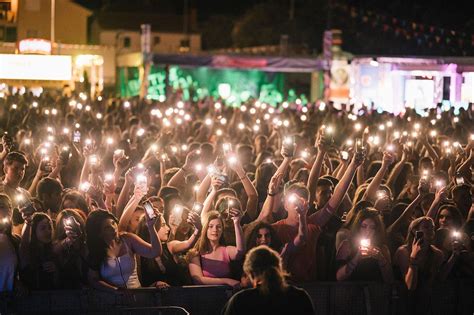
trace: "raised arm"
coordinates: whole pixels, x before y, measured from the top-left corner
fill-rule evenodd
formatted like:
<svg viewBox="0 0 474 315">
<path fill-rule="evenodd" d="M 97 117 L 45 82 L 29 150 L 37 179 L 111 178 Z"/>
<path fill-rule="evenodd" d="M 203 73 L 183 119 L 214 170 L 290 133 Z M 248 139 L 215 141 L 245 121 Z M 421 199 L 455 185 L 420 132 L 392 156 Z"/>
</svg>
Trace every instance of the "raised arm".
<svg viewBox="0 0 474 315">
<path fill-rule="evenodd" d="M 435 164 L 436 165 L 438 165 L 439 160 L 439 156 L 438 155 L 431 144 L 430 144 L 426 135 L 420 137 L 420 142 L 426 150 L 431 158 Z"/>
<path fill-rule="evenodd" d="M 230 215 L 234 225 L 236 243 L 236 247 L 232 246 L 227 246 L 227 251 L 231 260 L 235 260 L 239 259 L 243 257 L 245 253 L 245 244 L 242 227 L 240 223 L 243 213 L 239 209 L 233 208 L 230 211 Z"/>
<path fill-rule="evenodd" d="M 188 153 L 184 164 L 173 176 L 167 184 L 169 186 L 180 188 L 184 187 L 186 175 L 187 175 L 193 171 L 194 164 L 199 160 L 200 156 L 200 155 L 198 150 L 195 150 Z"/>
<path fill-rule="evenodd" d="M 401 159 L 393 168 L 388 177 L 386 184 L 393 192 L 395 183 L 401 172 L 407 160 L 407 152 L 404 146 L 401 158 Z"/>
<path fill-rule="evenodd" d="M 121 216 L 119 221 L 118 228 L 120 232 L 127 232 L 127 229 L 131 219 L 132 219 L 134 213 L 141 200 L 146 194 L 146 192 L 145 187 L 136 186 L 134 191 L 134 195 L 131 197 L 124 210 Z"/>
<path fill-rule="evenodd" d="M 281 190 L 283 174 L 278 172 L 274 174 L 269 183 L 267 196 L 263 205 L 262 209 L 259 214 L 259 215 L 255 221 L 262 221 L 268 223 L 273 223 L 273 218 L 272 214 L 276 204 L 277 204 L 281 194 L 282 188 Z"/>
<path fill-rule="evenodd" d="M 192 235 L 188 239 L 184 241 L 180 241 L 174 240 L 167 243 L 168 248 L 170 252 L 174 255 L 185 252 L 194 246 L 194 245 L 198 239 L 202 229 L 201 221 L 199 216 L 195 211 L 190 211 L 188 214 L 187 222 L 194 227 L 194 231 Z"/>
<path fill-rule="evenodd" d="M 441 203 L 446 197 L 446 186 L 442 188 L 437 190 L 435 194 L 435 197 L 426 215 L 426 216 L 432 218 L 434 221 L 438 213 L 439 207 Z"/>
<path fill-rule="evenodd" d="M 310 199 L 308 204 L 313 204 L 315 200 L 317 182 L 320 176 L 325 155 L 327 150 L 327 146 L 322 137 L 318 135 L 318 139 L 316 141 L 316 145 L 318 149 L 317 155 L 309 174 L 307 185 L 309 192 Z"/>
<path fill-rule="evenodd" d="M 415 198 L 407 207 L 397 220 L 388 227 L 387 232 L 389 234 L 393 231 L 397 231 L 399 227 L 403 222 L 407 222 L 413 213 L 413 212 L 422 199 L 422 195 L 420 193 L 420 188 L 418 189 L 419 193 Z"/>
<path fill-rule="evenodd" d="M 380 168 L 368 186 L 366 191 L 363 196 L 362 200 L 367 200 L 373 202 L 376 200 L 376 193 L 379 188 L 386 173 L 387 172 L 390 165 L 394 160 L 395 158 L 393 154 L 393 153 L 386 151 L 383 153 L 383 157 L 382 164 Z"/>
<path fill-rule="evenodd" d="M 128 201 L 129 195 L 135 180 L 134 175 L 135 168 L 130 168 L 125 174 L 125 179 L 117 201 L 116 210 L 116 217 L 121 217 L 123 211 Z"/>
<path fill-rule="evenodd" d="M 207 213 L 214 209 L 211 209 L 214 203 L 214 200 L 217 194 L 218 189 L 223 185 L 223 183 L 219 178 L 212 176 L 211 179 L 211 191 L 207 196 L 203 204 L 203 208 L 201 212 L 201 223 L 204 224 L 207 216 Z"/>
<path fill-rule="evenodd" d="M 244 209 L 250 217 L 251 220 L 254 220 L 257 216 L 258 198 L 258 194 L 256 189 L 248 177 L 245 171 L 240 162 L 235 154 L 228 154 L 227 157 L 227 163 L 232 170 L 236 173 L 243 185 L 246 194 L 248 198 L 246 208 Z"/>
<path fill-rule="evenodd" d="M 309 223 L 316 224 L 322 227 L 330 220 L 331 216 L 335 213 L 346 193 L 351 183 L 355 173 L 358 167 L 364 162 L 365 156 L 365 151 L 359 151 L 354 154 L 353 158 L 344 175 L 335 188 L 334 192 L 327 204 L 322 210 L 316 212 L 309 217 L 308 220 Z"/>
<path fill-rule="evenodd" d="M 127 242 L 131 245 L 134 252 L 138 255 L 147 258 L 154 258 L 160 256 L 162 253 L 162 246 L 157 234 L 155 226 L 156 221 L 159 220 L 161 215 L 157 211 L 155 218 L 151 219 L 145 214 L 146 219 L 146 223 L 150 237 L 150 243 L 145 242 L 145 241 L 136 235 L 132 233 L 128 233 L 124 234 Z"/>
</svg>

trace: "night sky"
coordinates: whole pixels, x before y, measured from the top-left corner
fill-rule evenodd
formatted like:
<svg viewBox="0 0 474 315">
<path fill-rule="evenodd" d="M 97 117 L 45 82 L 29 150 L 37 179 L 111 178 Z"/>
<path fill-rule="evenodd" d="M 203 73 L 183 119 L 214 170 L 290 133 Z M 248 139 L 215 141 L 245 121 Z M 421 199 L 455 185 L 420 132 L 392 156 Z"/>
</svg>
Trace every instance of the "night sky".
<svg viewBox="0 0 474 315">
<path fill-rule="evenodd" d="M 369 0 L 351 0 L 349 1 L 338 1 L 336 2 L 349 4 L 366 9 L 378 10 L 383 13 L 403 18 L 425 23 L 432 24 L 448 28 L 455 28 L 459 29 L 464 28 L 468 21 L 474 19 L 474 7 L 472 1 L 468 1 L 452 0 L 448 2 L 444 0 L 401 0 L 391 1 Z M 232 17 L 237 17 L 243 14 L 254 5 L 258 3 L 265 2 L 264 0 L 243 0 L 233 1 L 211 0 L 187 0 L 197 7 L 199 19 L 202 21 L 213 15 L 224 15 Z M 132 11 L 134 7 L 147 6 L 152 6 L 158 9 L 163 8 L 167 11 L 181 12 L 183 6 L 184 0 L 136 0 L 132 1 L 126 0 L 77 0 L 75 1 L 93 10 L 99 9 L 103 5 L 109 4 L 112 6 L 122 4 Z M 288 3 L 292 0 L 278 0 L 272 2 L 278 2 L 284 4 Z M 294 0 L 297 6 L 303 0 Z M 133 7 L 129 5 L 133 2 Z"/>
<path fill-rule="evenodd" d="M 159 15 L 182 15 L 184 4 L 197 9 L 198 25 L 192 30 L 202 34 L 202 50 L 209 50 L 233 47 L 250 47 L 266 45 L 280 45 L 281 35 L 289 35 L 291 47 L 301 47 L 290 54 L 319 54 L 322 50 L 322 35 L 328 24 L 343 31 L 343 49 L 358 54 L 413 55 L 470 56 L 474 55 L 474 48 L 471 37 L 474 32 L 474 6 L 472 1 L 446 0 L 398 0 L 392 1 L 364 0 L 245 0 L 233 1 L 211 0 L 75 0 L 79 3 L 98 13 L 101 9 L 107 12 L 121 11 L 134 14 L 155 12 Z M 327 6 L 330 1 L 334 9 L 328 22 Z M 290 3 L 294 4 L 294 20 L 289 19 Z M 357 17 L 350 17 L 350 13 L 354 8 L 357 12 Z M 383 36 L 374 36 L 374 34 L 383 34 Z"/>
</svg>

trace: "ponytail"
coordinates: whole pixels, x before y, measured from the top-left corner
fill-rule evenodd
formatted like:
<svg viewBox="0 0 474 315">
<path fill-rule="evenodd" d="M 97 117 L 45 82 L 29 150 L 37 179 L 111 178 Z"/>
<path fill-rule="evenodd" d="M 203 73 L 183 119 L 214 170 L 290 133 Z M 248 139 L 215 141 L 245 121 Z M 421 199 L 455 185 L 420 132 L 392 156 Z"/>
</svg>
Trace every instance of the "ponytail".
<svg viewBox="0 0 474 315">
<path fill-rule="evenodd" d="M 253 248 L 253 249 L 248 252 L 244 264 L 244 270 L 251 279 L 255 280 L 258 284 L 258 290 L 265 295 L 275 292 L 281 292 L 286 291 L 288 285 L 285 278 L 287 275 L 282 266 L 281 258 L 277 252 L 264 245 Z"/>
<path fill-rule="evenodd" d="M 258 288 L 265 296 L 271 292 L 284 292 L 287 288 L 287 284 L 283 274 L 276 266 L 271 266 L 262 273 L 260 280 L 260 284 Z"/>
</svg>

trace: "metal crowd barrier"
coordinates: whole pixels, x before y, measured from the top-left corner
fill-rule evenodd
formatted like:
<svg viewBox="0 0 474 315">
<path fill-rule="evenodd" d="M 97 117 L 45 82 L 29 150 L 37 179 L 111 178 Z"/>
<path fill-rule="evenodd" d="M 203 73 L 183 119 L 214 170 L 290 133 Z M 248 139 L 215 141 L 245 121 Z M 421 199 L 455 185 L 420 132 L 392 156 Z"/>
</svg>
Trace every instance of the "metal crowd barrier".
<svg viewBox="0 0 474 315">
<path fill-rule="evenodd" d="M 163 290 L 149 288 L 135 289 L 127 299 L 122 296 L 90 289 L 74 291 L 39 291 L 31 292 L 28 296 L 20 297 L 5 294 L 0 297 L 0 315 L 9 314 L 66 314 L 70 315 L 81 314 L 161 314 L 165 315 L 198 314 L 220 314 L 221 309 L 233 293 L 231 288 L 223 286 L 186 286 L 182 287 L 173 287 Z M 402 284 L 386 285 L 374 283 L 352 282 L 321 282 L 300 285 L 307 290 L 313 301 L 317 314 L 326 315 L 360 314 L 375 315 L 383 314 L 398 315 L 414 313 L 419 314 L 446 315 L 459 314 L 474 315 L 474 280 L 464 280 L 437 284 L 425 295 L 423 299 L 410 302 L 410 294 Z"/>
</svg>

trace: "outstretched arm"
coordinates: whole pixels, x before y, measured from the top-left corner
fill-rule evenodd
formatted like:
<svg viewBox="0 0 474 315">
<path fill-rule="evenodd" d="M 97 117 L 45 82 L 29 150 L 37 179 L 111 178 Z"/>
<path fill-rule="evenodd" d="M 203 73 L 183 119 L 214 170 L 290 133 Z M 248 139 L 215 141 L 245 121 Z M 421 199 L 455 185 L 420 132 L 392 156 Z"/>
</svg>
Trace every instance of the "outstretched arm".
<svg viewBox="0 0 474 315">
<path fill-rule="evenodd" d="M 321 210 L 313 214 L 308 218 L 308 222 L 318 225 L 322 227 L 328 222 L 331 217 L 335 212 L 339 206 L 351 183 L 355 173 L 357 169 L 363 162 L 365 158 L 365 152 L 361 151 L 355 154 L 343 177 L 339 182 L 335 188 L 334 192 L 327 205 Z"/>
</svg>

